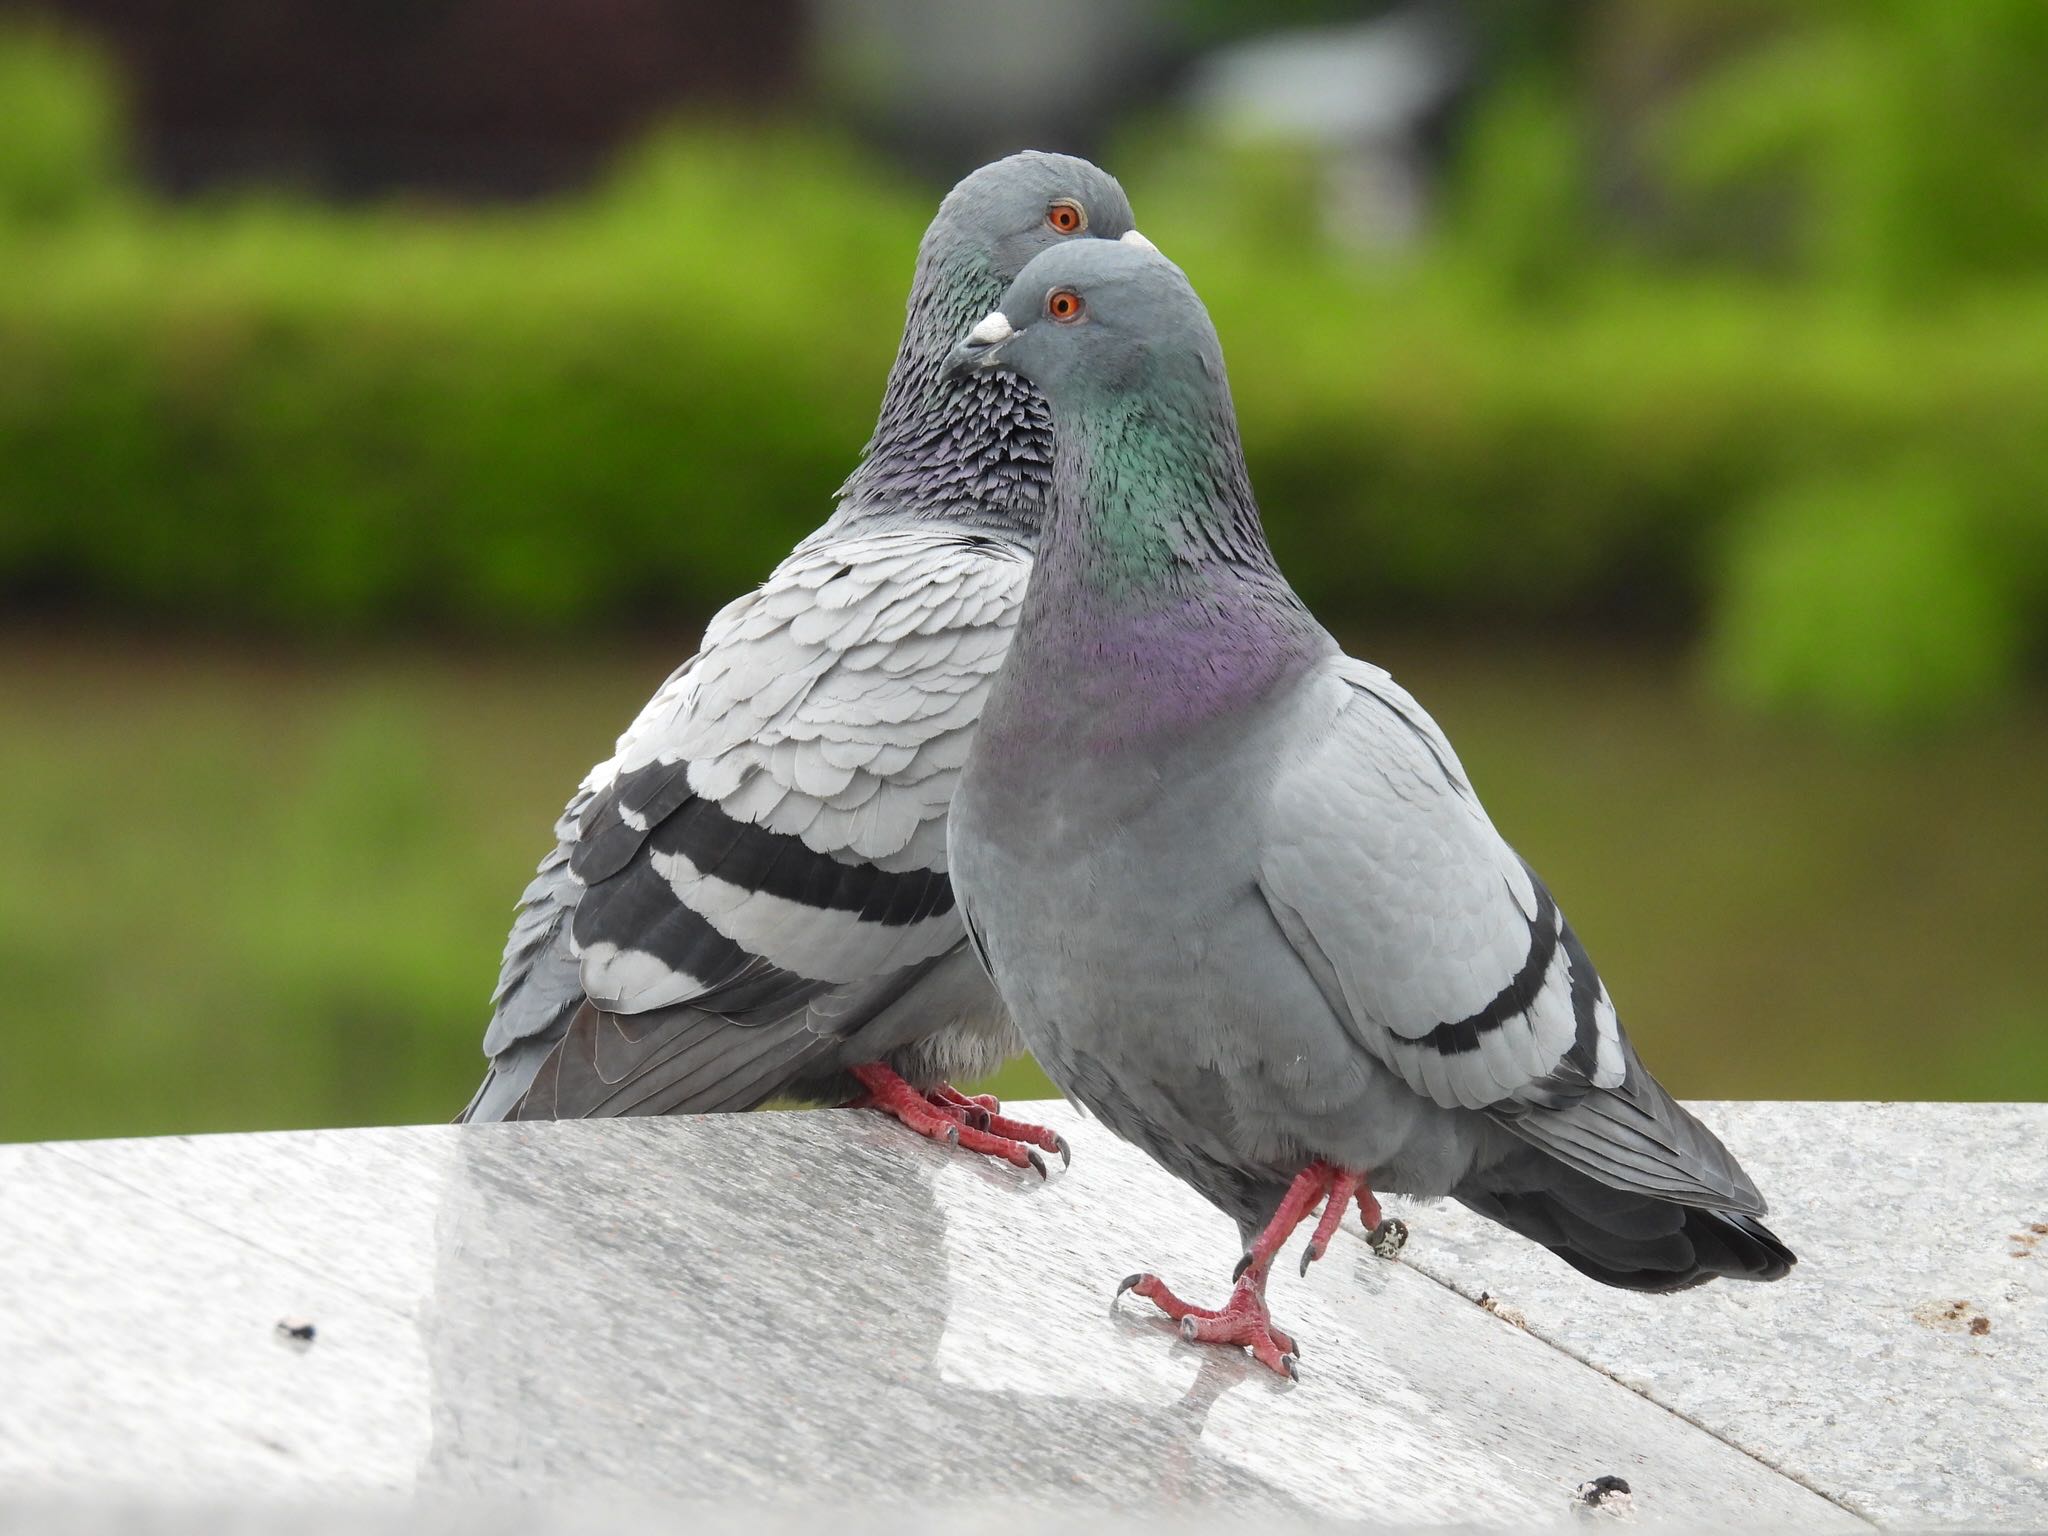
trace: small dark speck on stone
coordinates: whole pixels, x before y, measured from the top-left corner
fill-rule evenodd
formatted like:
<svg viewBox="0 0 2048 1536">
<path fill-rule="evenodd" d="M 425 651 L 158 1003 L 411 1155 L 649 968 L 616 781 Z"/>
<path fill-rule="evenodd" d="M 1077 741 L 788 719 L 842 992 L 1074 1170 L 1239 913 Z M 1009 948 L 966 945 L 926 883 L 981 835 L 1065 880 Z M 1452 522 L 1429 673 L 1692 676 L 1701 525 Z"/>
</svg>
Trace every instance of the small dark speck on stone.
<svg viewBox="0 0 2048 1536">
<path fill-rule="evenodd" d="M 1575 1503 L 1583 1513 L 1597 1512 L 1602 1515 L 1632 1519 L 1634 1514 L 1632 1492 L 1626 1479 L 1612 1475 L 1602 1475 L 1579 1485 L 1575 1492 Z"/>
<path fill-rule="evenodd" d="M 1988 1334 L 1992 1326 L 1988 1317 L 1980 1315 L 1973 1318 L 1969 1326 L 1970 1333 L 1979 1336 Z"/>
<path fill-rule="evenodd" d="M 318 1333 L 315 1324 L 308 1320 L 288 1317 L 280 1320 L 276 1325 L 276 1331 L 282 1341 L 302 1348 L 312 1345 Z"/>
</svg>

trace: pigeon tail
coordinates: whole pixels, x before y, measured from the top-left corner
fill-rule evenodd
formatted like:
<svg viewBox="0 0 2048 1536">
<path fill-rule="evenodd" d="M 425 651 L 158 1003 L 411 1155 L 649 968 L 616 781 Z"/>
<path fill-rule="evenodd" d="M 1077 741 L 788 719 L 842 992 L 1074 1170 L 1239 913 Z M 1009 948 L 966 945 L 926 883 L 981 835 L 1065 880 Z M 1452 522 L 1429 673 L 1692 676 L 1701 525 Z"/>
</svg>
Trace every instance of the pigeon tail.
<svg viewBox="0 0 2048 1536">
<path fill-rule="evenodd" d="M 1498 1187 L 1463 1187 L 1452 1192 L 1467 1207 L 1550 1249 L 1578 1271 L 1604 1284 L 1648 1293 L 1683 1290 L 1717 1277 L 1763 1281 L 1783 1278 L 1797 1261 L 1789 1248 L 1758 1220 L 1744 1213 L 1691 1206 L 1609 1186 L 1554 1161 L 1538 1178 L 1515 1178 Z"/>
<path fill-rule="evenodd" d="M 810 1066 L 831 1053 L 838 1042 L 810 1028 L 808 1011 L 801 1006 L 767 1022 L 748 1025 L 686 1005 L 639 1015 L 615 1015 L 586 1000 L 574 1015 L 566 1035 L 546 1056 L 524 1095 L 503 1118 L 532 1120 L 748 1110 L 791 1088 Z"/>
</svg>

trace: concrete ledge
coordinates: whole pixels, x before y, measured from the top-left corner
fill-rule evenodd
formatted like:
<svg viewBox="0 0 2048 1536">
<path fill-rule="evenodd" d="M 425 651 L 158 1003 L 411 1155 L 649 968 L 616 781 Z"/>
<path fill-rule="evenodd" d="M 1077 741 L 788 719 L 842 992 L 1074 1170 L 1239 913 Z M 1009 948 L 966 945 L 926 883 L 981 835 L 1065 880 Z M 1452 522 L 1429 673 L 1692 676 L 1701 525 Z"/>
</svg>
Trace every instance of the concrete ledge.
<svg viewBox="0 0 2048 1536">
<path fill-rule="evenodd" d="M 1634 1296 L 1598 1286 L 1455 1205 L 1415 1217 L 1427 1239 L 1409 1245 L 1412 1266 L 1524 1323 L 1531 1332 L 1883 1525 L 1998 1525 L 2039 1530 L 2048 1520 L 2048 1137 L 2048 1106 L 2033 1104 L 1723 1104 L 1698 1105 L 1774 1201 L 1772 1224 L 1802 1259 L 1791 1278 L 1770 1286 L 1709 1285 L 1672 1298 Z"/>
<path fill-rule="evenodd" d="M 2041 1378 L 2038 1260 L 1984 1245 L 2033 1221 L 2048 1111 L 2038 1107 L 1751 1105 L 1707 1110 L 1778 1200 L 1777 1224 L 1806 1260 L 1792 1281 L 1658 1299 L 1617 1296 L 1457 1209 L 1418 1209 L 1403 1262 L 1377 1261 L 1353 1231 L 1306 1280 L 1276 1280 L 1275 1313 L 1303 1339 L 1305 1379 L 1291 1388 L 1234 1356 L 1182 1344 L 1163 1320 L 1109 1304 L 1117 1279 L 1140 1266 L 1219 1293 L 1235 1255 L 1229 1224 L 1128 1148 L 1058 1105 L 1041 1108 L 1076 1144 L 1073 1172 L 1045 1183 L 940 1151 L 865 1113 L 334 1132 L 0 1148 L 0 1500 L 295 1501 L 409 1497 L 742 1507 L 992 1507 L 1527 1526 L 1571 1520 L 1576 1485 L 1609 1472 L 1629 1479 L 1642 1522 L 1671 1525 L 2037 1524 L 2048 1503 L 2048 1407 Z M 1968 1299 L 1960 1324 L 1922 1303 Z M 280 1334 L 281 1319 L 312 1324 L 310 1343 Z"/>
</svg>

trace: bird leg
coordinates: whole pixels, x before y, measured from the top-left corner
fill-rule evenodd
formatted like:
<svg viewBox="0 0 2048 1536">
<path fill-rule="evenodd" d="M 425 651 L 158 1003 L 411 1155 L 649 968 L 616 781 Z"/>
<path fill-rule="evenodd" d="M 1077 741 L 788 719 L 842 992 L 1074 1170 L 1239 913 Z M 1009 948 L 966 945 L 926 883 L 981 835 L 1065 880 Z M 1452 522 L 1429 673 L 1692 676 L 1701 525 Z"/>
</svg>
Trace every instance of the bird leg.
<svg viewBox="0 0 2048 1536">
<path fill-rule="evenodd" d="M 955 1145 L 966 1151 L 999 1158 L 1019 1167 L 1032 1167 L 1045 1177 L 1045 1162 L 1032 1147 L 1061 1154 L 1064 1164 L 1072 1160 L 1065 1140 L 1052 1130 L 1000 1115 L 998 1101 L 989 1096 L 965 1096 L 946 1084 L 923 1095 L 888 1066 L 877 1063 L 854 1067 L 850 1072 L 865 1091 L 847 1107 L 874 1109 L 890 1115 L 918 1134 Z"/>
<path fill-rule="evenodd" d="M 1375 1225 L 1378 1217 L 1377 1202 L 1360 1176 L 1319 1164 L 1327 1169 L 1328 1179 L 1324 1210 L 1303 1253 L 1300 1263 L 1300 1273 L 1305 1276 L 1310 1264 L 1323 1256 L 1353 1198 L 1358 1198 L 1362 1215 L 1370 1226 Z"/>
<path fill-rule="evenodd" d="M 1326 1215 L 1310 1247 L 1317 1254 L 1346 1207 L 1363 1181 L 1318 1160 L 1295 1177 L 1276 1210 L 1237 1267 L 1232 1295 L 1220 1310 L 1201 1309 L 1181 1301 L 1162 1281 L 1147 1272 L 1128 1277 L 1118 1289 L 1147 1297 L 1181 1325 L 1182 1336 L 1192 1342 L 1227 1343 L 1249 1347 L 1257 1360 L 1276 1372 L 1296 1378 L 1298 1350 L 1291 1338 L 1273 1325 L 1263 1296 L 1271 1263 L 1295 1229 L 1327 1194 L 1335 1219 Z"/>
<path fill-rule="evenodd" d="M 1323 1256 L 1349 1204 L 1355 1199 L 1370 1247 L 1379 1257 L 1391 1259 L 1403 1248 L 1409 1234 L 1405 1223 L 1397 1218 L 1386 1218 L 1368 1183 L 1369 1175 L 1355 1174 L 1318 1161 L 1298 1177 L 1288 1196 L 1292 1199 L 1305 1181 L 1323 1180 L 1327 1193 L 1324 1209 L 1300 1261 L 1300 1272 L 1305 1275 L 1310 1264 Z M 1253 1255 L 1247 1254 L 1244 1264 L 1252 1263 Z M 1271 1223 L 1262 1240 L 1272 1232 Z M 1283 1200 L 1282 1213 L 1289 1208 Z"/>
<path fill-rule="evenodd" d="M 1152 1301 L 1181 1325 L 1182 1336 L 1192 1342 L 1227 1343 L 1247 1346 L 1261 1363 L 1281 1374 L 1296 1378 L 1299 1350 L 1292 1339 L 1273 1325 L 1263 1296 L 1271 1264 L 1299 1224 L 1321 1203 L 1324 1208 L 1301 1260 L 1301 1273 L 1324 1253 L 1351 1204 L 1356 1201 L 1375 1251 L 1389 1257 L 1407 1237 L 1404 1224 L 1384 1218 L 1366 1176 L 1317 1160 L 1294 1178 L 1274 1213 L 1237 1266 L 1231 1297 L 1221 1309 L 1202 1309 L 1183 1302 L 1155 1275 L 1140 1272 L 1123 1280 L 1117 1295 L 1131 1291 Z"/>
</svg>

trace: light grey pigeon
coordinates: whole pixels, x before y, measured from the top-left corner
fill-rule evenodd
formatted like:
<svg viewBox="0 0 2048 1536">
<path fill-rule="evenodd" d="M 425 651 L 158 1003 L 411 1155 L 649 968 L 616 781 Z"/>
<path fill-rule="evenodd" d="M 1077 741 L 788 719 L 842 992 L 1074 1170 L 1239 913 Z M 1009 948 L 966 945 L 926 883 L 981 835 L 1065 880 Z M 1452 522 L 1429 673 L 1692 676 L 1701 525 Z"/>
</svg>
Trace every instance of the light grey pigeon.
<svg viewBox="0 0 2048 1536">
<path fill-rule="evenodd" d="M 1204 308 L 1178 268 L 1156 253 L 1098 243 L 1049 251 L 1034 260 L 954 354 L 959 372 L 1016 371 L 1048 397 L 1056 430 L 1051 507 L 1016 636 L 987 703 L 951 812 L 952 877 L 971 936 L 1037 1059 L 1069 1095 L 1237 1220 L 1248 1249 L 1230 1300 L 1218 1312 L 1189 1307 L 1149 1273 L 1125 1281 L 1201 1340 L 1246 1344 L 1267 1366 L 1293 1374 L 1293 1341 L 1272 1325 L 1263 1296 L 1269 1265 L 1298 1222 L 1325 1202 L 1302 1266 L 1321 1254 L 1354 1196 L 1378 1246 L 1394 1239 L 1372 1192 L 1455 1197 L 1607 1284 L 1662 1292 L 1718 1276 L 1782 1277 L 1794 1257 L 1758 1220 L 1765 1202 L 1720 1141 L 1658 1086 L 1631 1049 L 1596 971 L 1544 886 L 1494 829 L 1441 730 L 1383 670 L 1345 655 L 1294 595 L 1268 549 L 1248 482 L 1219 345 Z"/>
<path fill-rule="evenodd" d="M 1055 244 L 1131 236 L 1132 212 L 1116 180 L 1083 159 L 1026 151 L 973 172 L 947 195 L 920 246 L 903 333 L 875 431 L 828 521 L 755 589 L 711 620 L 700 651 L 665 682 L 570 802 L 512 928 L 484 1047 L 491 1067 L 462 1119 L 548 1118 L 748 1109 L 776 1096 L 882 1108 L 924 1134 L 1044 1172 L 1037 1149 L 1066 1152 L 1053 1132 L 1002 1117 L 993 1099 L 963 1097 L 948 1081 L 988 1072 L 1021 1045 L 965 941 L 947 876 L 944 817 L 981 705 L 1010 639 L 1036 539 L 1050 464 L 1049 421 L 1036 394 L 1012 376 L 949 376 L 943 366 L 953 343 L 1035 253 Z"/>
</svg>

